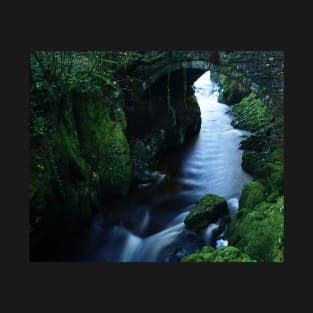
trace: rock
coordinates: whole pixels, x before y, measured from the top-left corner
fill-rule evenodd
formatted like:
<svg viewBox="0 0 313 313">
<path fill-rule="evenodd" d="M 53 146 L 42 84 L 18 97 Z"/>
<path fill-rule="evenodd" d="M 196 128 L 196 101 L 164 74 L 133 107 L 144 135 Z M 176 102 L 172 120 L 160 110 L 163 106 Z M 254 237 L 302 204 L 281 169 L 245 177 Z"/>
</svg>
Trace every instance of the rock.
<svg viewBox="0 0 313 313">
<path fill-rule="evenodd" d="M 264 166 L 266 162 L 267 157 L 267 153 L 263 151 L 261 152 L 257 152 L 250 150 L 244 150 L 242 156 L 242 168 L 247 172 L 256 178 L 259 178 L 264 177 L 265 173 L 264 170 Z"/>
<path fill-rule="evenodd" d="M 265 128 L 250 136 L 244 140 L 240 142 L 240 149 L 253 151 L 257 153 L 264 151 L 269 145 L 270 132 L 270 128 L 265 129 Z"/>
<path fill-rule="evenodd" d="M 283 194 L 284 171 L 284 151 L 282 147 L 276 149 L 270 154 L 269 158 L 265 164 L 263 168 L 262 184 L 268 189 L 270 193 L 278 194 L 279 195 Z"/>
<path fill-rule="evenodd" d="M 265 201 L 266 196 L 265 195 L 265 188 L 260 182 L 254 181 L 252 181 L 245 184 L 243 190 L 242 190 L 239 202 L 239 209 L 243 208 L 250 209 L 254 209 L 256 205 L 264 201 Z"/>
<path fill-rule="evenodd" d="M 251 92 L 248 96 L 244 97 L 239 103 L 235 104 L 234 109 L 234 118 L 231 124 L 235 127 L 248 130 L 248 131 L 255 132 L 263 129 L 267 127 L 271 122 L 273 117 L 268 110 L 266 105 L 261 99 L 257 97 L 255 93 Z"/>
<path fill-rule="evenodd" d="M 231 246 L 223 247 L 215 251 L 211 246 L 204 246 L 201 251 L 197 251 L 192 254 L 186 256 L 180 261 L 185 263 L 198 262 L 256 262 L 256 261 L 236 247 Z"/>
<path fill-rule="evenodd" d="M 275 203 L 268 203 L 264 202 L 257 206 L 256 210 L 251 210 L 245 209 L 239 210 L 232 221 L 229 225 L 229 232 L 228 236 L 229 244 L 237 247 L 259 262 L 282 262 L 284 259 L 284 249 L 283 245 L 284 239 L 284 214 L 281 209 L 284 203 L 284 196 L 278 198 Z"/>
<path fill-rule="evenodd" d="M 228 105 L 233 105 L 236 103 L 240 102 L 248 93 L 246 89 L 242 86 L 240 86 L 226 76 L 222 74 L 221 74 L 219 78 L 219 86 L 220 88 L 219 93 L 218 102 L 224 103 Z"/>
<path fill-rule="evenodd" d="M 200 230 L 206 228 L 210 224 L 217 221 L 221 217 L 230 213 L 225 199 L 219 196 L 212 194 L 207 194 L 202 197 L 191 210 L 185 219 L 184 222 L 187 228 L 196 230 Z"/>
</svg>

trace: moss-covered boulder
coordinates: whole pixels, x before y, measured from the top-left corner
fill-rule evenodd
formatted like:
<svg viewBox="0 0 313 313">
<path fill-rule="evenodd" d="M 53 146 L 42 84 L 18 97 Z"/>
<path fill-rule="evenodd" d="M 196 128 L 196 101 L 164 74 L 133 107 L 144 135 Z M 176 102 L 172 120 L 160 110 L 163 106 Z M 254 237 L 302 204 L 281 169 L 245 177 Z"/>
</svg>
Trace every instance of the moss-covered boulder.
<svg viewBox="0 0 313 313">
<path fill-rule="evenodd" d="M 235 127 L 245 129 L 250 131 L 255 132 L 269 126 L 273 120 L 272 115 L 268 111 L 266 106 L 261 99 L 257 98 L 257 97 L 254 93 L 250 93 L 249 96 L 244 98 L 238 103 L 234 106 L 234 118 L 231 124 Z"/>
<path fill-rule="evenodd" d="M 210 224 L 217 221 L 221 217 L 230 213 L 225 199 L 219 196 L 212 194 L 207 194 L 202 197 L 191 210 L 187 216 L 184 221 L 185 224 L 188 229 L 199 230 L 206 228 Z"/>
<path fill-rule="evenodd" d="M 265 188 L 260 182 L 256 181 L 250 181 L 252 182 L 247 182 L 244 186 L 243 190 L 242 190 L 239 202 L 239 208 L 241 208 L 254 209 L 256 205 L 264 201 L 266 197 L 265 194 Z"/>
<path fill-rule="evenodd" d="M 284 250 L 284 196 L 278 198 L 275 203 L 271 203 L 263 202 L 257 206 L 255 210 L 251 210 L 245 209 L 239 210 L 232 221 L 229 226 L 229 232 L 228 236 L 229 244 L 235 246 L 259 262 L 280 262 L 284 261 L 283 248 Z"/>
<path fill-rule="evenodd" d="M 257 262 L 249 256 L 241 251 L 237 248 L 232 246 L 223 247 L 215 251 L 211 246 L 206 246 L 202 248 L 202 249 L 184 257 L 181 261 L 185 263 L 200 262 L 226 262 L 224 263 L 231 262 Z"/>
</svg>

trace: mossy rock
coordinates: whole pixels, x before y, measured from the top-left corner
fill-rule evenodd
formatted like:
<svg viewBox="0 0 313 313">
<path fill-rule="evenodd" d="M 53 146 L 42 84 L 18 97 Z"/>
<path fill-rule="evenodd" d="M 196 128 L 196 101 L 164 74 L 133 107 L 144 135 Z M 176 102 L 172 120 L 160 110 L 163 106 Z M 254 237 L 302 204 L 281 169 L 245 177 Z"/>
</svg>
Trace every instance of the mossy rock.
<svg viewBox="0 0 313 313">
<path fill-rule="evenodd" d="M 251 135 L 240 143 L 240 149 L 245 150 L 249 150 L 258 153 L 262 152 L 268 149 L 270 144 L 270 136 L 272 127 L 271 129 L 270 125 L 259 130 L 252 135 Z"/>
<path fill-rule="evenodd" d="M 132 172 L 132 165 L 129 146 L 123 130 L 125 129 L 126 123 L 122 105 L 115 99 L 108 97 L 104 97 L 104 100 L 87 97 L 78 97 L 77 94 L 73 101 L 74 114 L 81 153 L 92 169 L 93 177 L 98 181 L 98 189 L 103 194 L 122 194 L 127 191 L 131 180 Z"/>
<path fill-rule="evenodd" d="M 109 123 L 102 126 L 107 128 L 107 135 L 102 138 L 100 142 L 99 152 L 102 157 L 99 161 L 98 169 L 100 178 L 107 192 L 112 194 L 125 193 L 127 192 L 131 180 L 132 170 L 132 166 L 129 147 L 125 136 L 120 126 L 113 123 Z"/>
<path fill-rule="evenodd" d="M 270 203 L 264 202 L 258 205 L 254 211 L 246 209 L 239 210 L 232 221 L 229 225 L 229 232 L 228 236 L 229 244 L 237 247 L 254 259 L 260 262 L 280 262 L 284 261 L 284 196 L 278 198 L 275 203 Z"/>
<path fill-rule="evenodd" d="M 206 246 L 202 248 L 202 249 L 184 257 L 181 261 L 185 263 L 200 262 L 226 262 L 224 263 L 233 262 L 246 262 L 244 263 L 252 262 L 256 262 L 256 261 L 236 247 L 231 246 L 223 247 L 219 249 L 215 250 L 211 246 Z"/>
<path fill-rule="evenodd" d="M 284 151 L 282 147 L 279 147 L 272 152 L 268 161 L 266 161 L 264 166 L 263 167 L 263 172 L 262 179 L 260 179 L 264 185 L 269 191 L 269 193 L 283 194 L 284 174 Z"/>
<path fill-rule="evenodd" d="M 225 199 L 219 196 L 212 194 L 207 194 L 202 197 L 191 210 L 187 216 L 184 221 L 185 224 L 188 229 L 199 230 L 206 228 L 210 224 L 217 221 L 221 217 L 230 213 Z"/>
<path fill-rule="evenodd" d="M 275 197 L 275 195 L 282 195 L 284 188 L 284 152 L 282 147 L 278 147 L 271 152 L 266 153 L 262 152 L 257 152 L 249 150 L 244 150 L 242 157 L 242 167 L 256 179 L 262 183 L 266 189 L 267 194 L 273 194 L 269 201 L 270 203 Z"/>
<path fill-rule="evenodd" d="M 77 90 L 65 99 L 62 106 L 55 104 L 55 110 L 46 112 L 45 118 L 50 128 L 36 145 L 31 145 L 31 161 L 29 193 L 30 205 L 30 221 L 35 220 L 39 214 L 47 219 L 80 218 L 84 221 L 89 220 L 93 211 L 98 205 L 98 198 L 99 194 L 121 193 L 126 192 L 131 179 L 131 163 L 128 143 L 123 132 L 126 123 L 121 104 L 115 103 L 100 92 L 96 94 L 85 94 Z"/>
<path fill-rule="evenodd" d="M 224 103 L 228 105 L 233 105 L 240 102 L 244 97 L 248 95 L 248 89 L 246 88 L 242 85 L 222 74 L 220 74 L 218 78 L 219 80 L 219 85 L 220 89 L 219 91 L 218 102 Z"/>
<path fill-rule="evenodd" d="M 272 115 L 268 111 L 266 106 L 261 99 L 257 98 L 257 97 L 254 93 L 250 93 L 249 96 L 245 97 L 238 103 L 234 107 L 234 118 L 231 124 L 235 127 L 248 130 L 252 132 L 256 132 L 269 126 L 273 120 Z"/>
<path fill-rule="evenodd" d="M 247 182 L 244 186 L 243 190 L 242 190 L 239 202 L 239 208 L 241 208 L 254 209 L 256 205 L 264 201 L 265 199 L 265 187 L 260 183 L 256 181 L 250 181 L 252 182 Z"/>
<path fill-rule="evenodd" d="M 259 154 L 253 151 L 248 150 L 244 150 L 242 156 L 242 161 L 241 165 L 244 170 L 250 174 L 255 177 L 256 177 L 260 176 L 257 174 L 260 173 L 261 169 L 264 164 L 261 159 Z"/>
</svg>

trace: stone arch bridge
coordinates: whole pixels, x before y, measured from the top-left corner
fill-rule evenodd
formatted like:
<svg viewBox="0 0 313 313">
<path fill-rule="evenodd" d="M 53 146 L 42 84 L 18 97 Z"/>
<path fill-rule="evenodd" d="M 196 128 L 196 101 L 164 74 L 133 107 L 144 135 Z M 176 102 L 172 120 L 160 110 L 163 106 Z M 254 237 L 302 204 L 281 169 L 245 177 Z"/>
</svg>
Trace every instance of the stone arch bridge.
<svg viewBox="0 0 313 313">
<path fill-rule="evenodd" d="M 221 73 L 225 75 L 249 89 L 257 94 L 268 106 L 282 109 L 283 104 L 284 82 L 284 51 L 203 51 L 156 51 L 144 52 L 141 62 L 132 70 L 130 74 L 136 85 L 137 95 L 141 95 L 163 77 L 170 76 L 174 73 L 180 71 L 185 75 L 184 83 L 190 85 L 203 73 L 209 70 L 216 73 Z"/>
</svg>

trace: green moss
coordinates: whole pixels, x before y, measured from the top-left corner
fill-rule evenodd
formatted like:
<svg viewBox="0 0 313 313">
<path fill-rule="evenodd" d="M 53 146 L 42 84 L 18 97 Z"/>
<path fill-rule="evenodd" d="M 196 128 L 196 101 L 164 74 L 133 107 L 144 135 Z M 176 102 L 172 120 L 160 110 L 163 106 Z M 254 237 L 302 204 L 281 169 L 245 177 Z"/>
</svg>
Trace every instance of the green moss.
<svg viewBox="0 0 313 313">
<path fill-rule="evenodd" d="M 258 174 L 260 171 L 264 163 L 260 157 L 256 152 L 248 150 L 244 150 L 242 156 L 242 164 L 241 164 L 243 169 L 255 177 L 256 177 L 260 176 Z"/>
<path fill-rule="evenodd" d="M 119 125 L 104 121 L 102 127 L 99 128 L 98 136 L 96 140 L 100 141 L 99 150 L 100 155 L 102 155 L 102 159 L 99 159 L 98 169 L 100 178 L 102 180 L 103 184 L 109 193 L 125 193 L 128 189 L 131 178 L 132 169 L 131 164 L 130 153 L 128 143 L 122 130 Z M 107 134 L 102 137 L 105 132 Z"/>
<path fill-rule="evenodd" d="M 268 111 L 266 106 L 261 99 L 257 98 L 254 93 L 250 93 L 247 97 L 243 98 L 239 103 L 234 106 L 234 118 L 231 124 L 235 127 L 245 129 L 254 132 L 268 126 L 272 122 L 273 118 Z"/>
<path fill-rule="evenodd" d="M 266 187 L 270 193 L 283 194 L 284 172 L 284 151 L 282 147 L 279 147 L 272 152 L 268 160 L 265 164 L 262 169 L 262 176 L 260 180 Z"/>
<path fill-rule="evenodd" d="M 97 195 L 101 194 L 122 193 L 127 191 L 131 178 L 131 163 L 128 143 L 123 132 L 126 125 L 125 117 L 120 103 L 114 102 L 114 97 L 103 97 L 103 93 L 93 94 L 87 94 L 76 91 L 67 97 L 62 104 L 55 104 L 55 109 L 50 112 L 46 113 L 45 119 L 49 125 L 50 130 L 32 143 L 31 152 L 29 192 L 30 206 L 30 221 L 35 220 L 37 215 L 49 216 L 45 220 L 61 219 L 66 218 L 70 219 L 78 217 L 83 221 L 87 221 L 98 204 Z"/>
<path fill-rule="evenodd" d="M 283 195 L 284 171 L 284 152 L 282 147 L 277 147 L 279 148 L 274 149 L 271 153 L 257 152 L 249 150 L 244 150 L 242 157 L 242 166 L 245 170 L 251 174 L 259 181 L 265 186 L 267 194 L 276 194 Z M 274 197 L 275 195 L 271 196 Z"/>
<path fill-rule="evenodd" d="M 76 181 L 79 180 L 85 180 L 91 177 L 91 170 L 90 166 L 86 161 L 81 155 L 80 151 L 80 147 L 78 137 L 73 125 L 66 128 L 64 124 L 60 122 L 60 126 L 58 136 L 54 139 L 56 144 L 60 150 L 59 151 L 57 162 L 58 163 L 66 162 L 65 166 L 63 166 L 62 172 L 68 174 L 64 178 L 65 181 L 68 182 L 72 180 Z"/>
<path fill-rule="evenodd" d="M 275 203 L 268 203 L 264 202 L 258 205 L 254 211 L 244 209 L 239 211 L 235 216 L 229 226 L 229 234 L 228 238 L 230 245 L 236 246 L 245 253 L 260 262 L 282 262 L 284 259 L 283 253 L 284 231 L 284 221 L 283 208 L 284 198 L 280 196 Z"/>
<path fill-rule="evenodd" d="M 215 251 L 211 246 L 206 246 L 202 248 L 202 249 L 184 257 L 181 261 L 185 263 L 200 262 L 226 262 L 224 263 L 233 262 L 246 262 L 244 263 L 253 262 L 257 262 L 251 258 L 246 254 L 242 252 L 237 248 L 232 246 L 223 247 Z"/>
<path fill-rule="evenodd" d="M 257 153 L 265 151 L 268 151 L 270 147 L 270 137 L 272 129 L 271 125 L 268 125 L 263 128 L 257 131 L 253 134 L 249 136 L 245 140 L 241 141 L 240 145 L 240 149 L 248 150 L 253 151 Z"/>
<path fill-rule="evenodd" d="M 276 202 L 277 198 L 282 194 L 277 190 L 276 190 L 270 194 L 267 198 L 266 201 L 269 202 Z"/>
<path fill-rule="evenodd" d="M 252 182 L 247 182 L 244 186 L 243 190 L 242 190 L 239 202 L 239 208 L 241 208 L 254 209 L 256 205 L 257 205 L 265 200 L 265 188 L 260 182 L 254 181 L 250 181 Z"/>
<path fill-rule="evenodd" d="M 29 189 L 31 221 L 36 214 L 50 217 L 46 219 L 61 218 L 72 218 L 76 217 L 84 219 L 91 216 L 92 211 L 91 204 L 94 199 L 94 187 L 92 179 L 92 171 L 90 166 L 86 160 L 82 157 L 80 150 L 80 146 L 71 109 L 71 104 L 67 101 L 64 105 L 65 111 L 63 117 L 56 121 L 53 128 L 41 139 L 39 147 L 32 147 L 31 152 L 31 171 Z M 50 116 L 50 122 L 56 116 Z M 37 170 L 33 167 L 37 165 Z M 87 202 L 82 200 L 87 198 Z M 53 114 L 57 115 L 57 111 Z"/>
<path fill-rule="evenodd" d="M 219 196 L 212 194 L 206 194 L 201 199 L 197 201 L 195 206 L 191 210 L 185 219 L 184 222 L 187 228 L 192 229 L 198 230 L 206 227 L 210 224 L 216 221 L 221 217 L 228 214 L 229 212 L 226 200 Z"/>
<path fill-rule="evenodd" d="M 219 102 L 224 103 L 228 105 L 232 105 L 239 102 L 248 94 L 248 90 L 238 83 L 237 83 L 233 80 L 222 74 L 219 77 L 219 84 L 220 88 L 218 100 Z"/>
<path fill-rule="evenodd" d="M 105 96 L 104 100 L 87 97 L 82 97 L 78 95 L 73 99 L 75 118 L 80 146 L 82 155 L 90 165 L 93 173 L 93 179 L 99 183 L 98 186 L 102 193 L 106 194 L 126 193 L 131 179 L 132 169 L 129 146 L 123 131 L 126 126 L 125 116 L 120 102 L 113 97 Z"/>
</svg>

